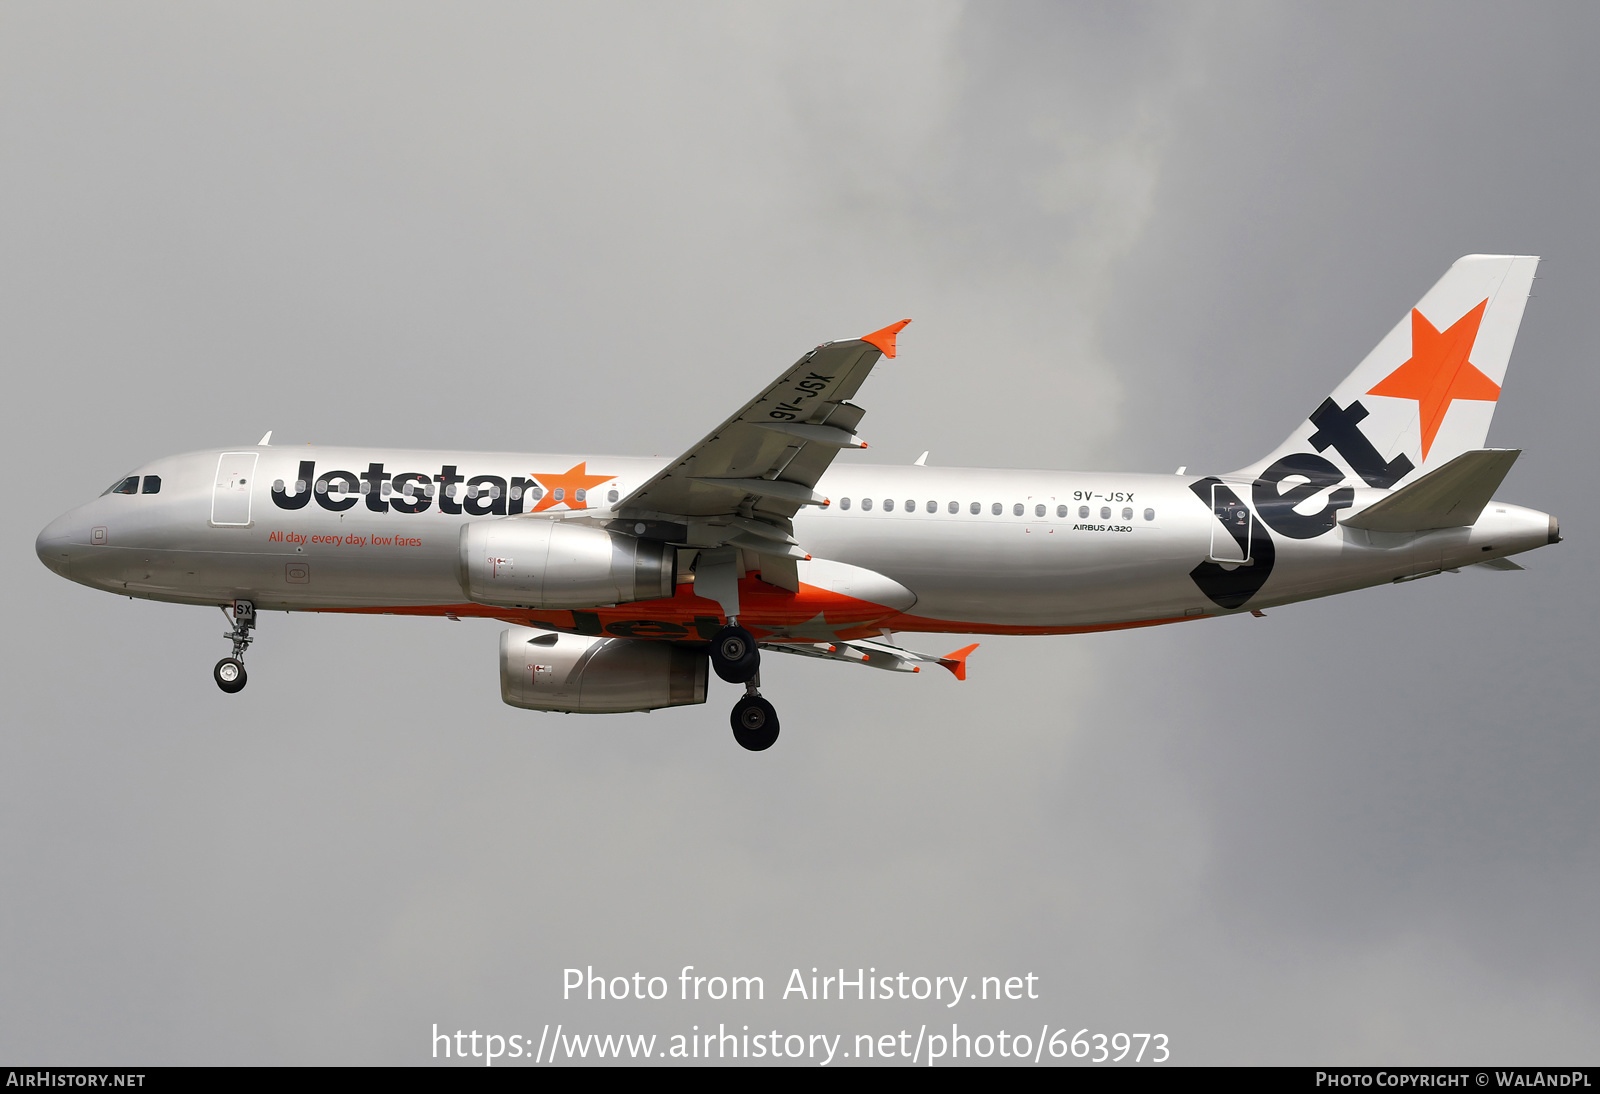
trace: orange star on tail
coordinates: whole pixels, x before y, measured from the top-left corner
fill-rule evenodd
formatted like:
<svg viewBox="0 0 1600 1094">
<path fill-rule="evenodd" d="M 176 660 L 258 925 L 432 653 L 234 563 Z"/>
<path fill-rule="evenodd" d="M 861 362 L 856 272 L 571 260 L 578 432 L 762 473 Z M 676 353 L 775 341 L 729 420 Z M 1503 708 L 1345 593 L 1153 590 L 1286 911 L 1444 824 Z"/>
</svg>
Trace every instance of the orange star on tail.
<svg viewBox="0 0 1600 1094">
<path fill-rule="evenodd" d="M 1370 390 L 1367 394 L 1417 400 L 1419 407 L 1419 417 L 1422 434 L 1422 454 L 1424 461 L 1453 400 L 1497 401 L 1501 388 L 1468 361 L 1488 302 L 1484 300 L 1442 333 L 1413 308 L 1413 351 L 1410 359 Z"/>
<path fill-rule="evenodd" d="M 585 460 L 562 474 L 532 475 L 547 492 L 529 512 L 539 512 L 559 504 L 566 505 L 569 509 L 580 510 L 589 508 L 586 498 L 581 501 L 576 497 L 579 490 L 584 491 L 615 478 L 610 475 L 591 475 L 587 473 Z"/>
</svg>

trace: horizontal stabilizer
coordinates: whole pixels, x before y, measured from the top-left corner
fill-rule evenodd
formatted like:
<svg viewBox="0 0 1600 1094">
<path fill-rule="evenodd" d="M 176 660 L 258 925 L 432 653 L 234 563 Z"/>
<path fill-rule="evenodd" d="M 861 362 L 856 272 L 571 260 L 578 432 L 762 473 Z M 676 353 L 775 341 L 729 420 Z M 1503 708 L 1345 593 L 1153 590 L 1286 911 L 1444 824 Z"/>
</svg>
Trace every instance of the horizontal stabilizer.
<svg viewBox="0 0 1600 1094">
<path fill-rule="evenodd" d="M 1464 452 L 1447 463 L 1340 522 L 1345 526 L 1383 532 L 1418 532 L 1431 529 L 1472 526 L 1522 451 L 1513 449 L 1476 449 Z"/>
<path fill-rule="evenodd" d="M 1475 564 L 1481 568 L 1499 571 L 1525 571 L 1524 567 L 1507 558 L 1496 558 L 1484 562 Z"/>
</svg>

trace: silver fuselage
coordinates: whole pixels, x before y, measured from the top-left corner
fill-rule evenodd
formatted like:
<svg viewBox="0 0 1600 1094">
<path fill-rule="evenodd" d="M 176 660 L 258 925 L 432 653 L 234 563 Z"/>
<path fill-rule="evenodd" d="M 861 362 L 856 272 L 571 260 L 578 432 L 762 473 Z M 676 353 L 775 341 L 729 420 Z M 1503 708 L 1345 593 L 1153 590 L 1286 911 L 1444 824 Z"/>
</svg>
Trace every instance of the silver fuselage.
<svg viewBox="0 0 1600 1094">
<path fill-rule="evenodd" d="M 1554 521 L 1544 513 L 1492 501 L 1474 526 L 1390 536 L 1341 526 L 1309 540 L 1270 535 L 1270 548 L 1235 566 L 1230 543 L 1196 476 L 849 464 L 833 466 L 818 486 L 832 504 L 804 509 L 794 520 L 794 537 L 809 554 L 883 574 L 915 594 L 915 605 L 884 622 L 891 630 L 1034 633 L 1124 626 L 1257 609 L 1497 559 L 1554 541 Z M 459 535 L 465 522 L 498 519 L 544 505 L 538 516 L 599 515 L 662 468 L 664 460 L 626 457 L 306 447 L 246 447 L 163 457 L 128 474 L 160 481 L 158 493 L 109 493 L 70 510 L 39 534 L 38 555 L 56 573 L 96 589 L 155 600 L 212 605 L 248 599 L 264 610 L 439 612 L 465 603 L 459 576 Z M 1203 564 L 1224 572 L 1265 566 L 1253 595 L 1235 607 L 1206 596 L 1193 574 Z M 558 502 L 531 486 L 581 462 L 601 482 Z M 325 493 L 313 483 L 335 473 Z M 1248 483 L 1228 483 L 1247 500 Z M 318 479 L 302 479 L 308 464 Z"/>
</svg>

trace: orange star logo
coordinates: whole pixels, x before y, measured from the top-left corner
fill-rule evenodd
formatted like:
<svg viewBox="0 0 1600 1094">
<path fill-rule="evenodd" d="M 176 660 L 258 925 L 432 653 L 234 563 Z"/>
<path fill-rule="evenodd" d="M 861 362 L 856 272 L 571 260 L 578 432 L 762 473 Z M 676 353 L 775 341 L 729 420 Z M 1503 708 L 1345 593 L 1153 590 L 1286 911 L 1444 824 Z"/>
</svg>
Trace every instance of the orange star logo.
<svg viewBox="0 0 1600 1094">
<path fill-rule="evenodd" d="M 1453 400 L 1497 401 L 1501 388 L 1468 361 L 1488 302 L 1487 298 L 1441 333 L 1417 309 L 1412 311 L 1413 337 L 1412 357 L 1367 393 L 1373 395 L 1417 400 L 1422 437 L 1422 453 L 1424 461 Z"/>
<path fill-rule="evenodd" d="M 586 494 L 588 489 L 613 479 L 612 475 L 591 475 L 587 473 L 585 460 L 560 475 L 549 474 L 533 476 L 547 492 L 529 512 L 538 512 L 562 503 L 570 509 L 579 510 L 588 508 L 586 497 L 580 498 L 579 494 Z"/>
</svg>

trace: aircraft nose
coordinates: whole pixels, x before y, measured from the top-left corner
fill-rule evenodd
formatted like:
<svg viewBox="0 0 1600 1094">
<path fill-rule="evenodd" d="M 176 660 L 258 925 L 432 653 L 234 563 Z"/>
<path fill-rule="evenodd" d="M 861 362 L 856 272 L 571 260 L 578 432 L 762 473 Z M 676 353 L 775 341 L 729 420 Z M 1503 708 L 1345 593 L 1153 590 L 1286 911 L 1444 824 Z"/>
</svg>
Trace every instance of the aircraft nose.
<svg viewBox="0 0 1600 1094">
<path fill-rule="evenodd" d="M 74 523 L 71 514 L 66 514 L 51 522 L 36 538 L 36 552 L 41 562 L 62 577 L 70 577 L 70 555 L 73 543 L 72 531 Z"/>
</svg>

